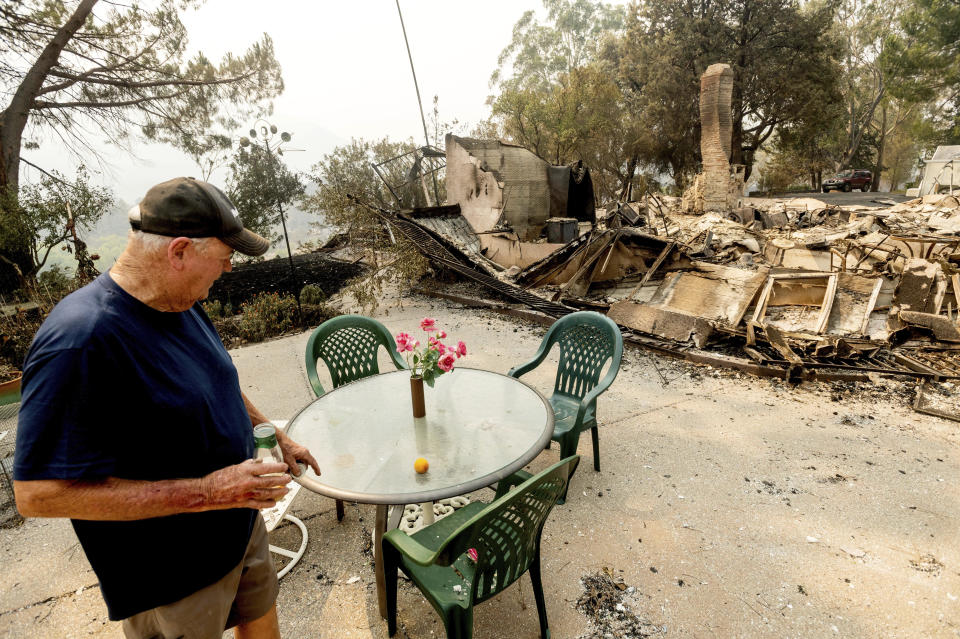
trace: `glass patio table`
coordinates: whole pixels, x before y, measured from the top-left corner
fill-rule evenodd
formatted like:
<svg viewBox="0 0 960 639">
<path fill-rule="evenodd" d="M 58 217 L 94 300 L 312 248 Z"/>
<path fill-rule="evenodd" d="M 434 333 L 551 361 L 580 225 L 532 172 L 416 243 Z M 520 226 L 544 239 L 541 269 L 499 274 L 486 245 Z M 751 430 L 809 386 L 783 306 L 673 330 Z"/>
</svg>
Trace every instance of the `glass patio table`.
<svg viewBox="0 0 960 639">
<path fill-rule="evenodd" d="M 328 392 L 299 411 L 289 422 L 285 432 L 299 443 L 308 447 L 322 469 L 319 477 L 309 469 L 294 479 L 306 488 L 331 498 L 377 505 L 374 545 L 378 600 L 381 616 L 385 616 L 385 582 L 379 542 L 389 526 L 395 527 L 406 504 L 430 502 L 467 493 L 492 484 L 522 468 L 550 443 L 555 418 L 549 403 L 539 392 L 518 379 L 479 369 L 459 368 L 436 379 L 434 388 L 425 387 L 426 417 L 412 417 L 409 371 L 403 370 L 367 377 Z M 429 470 L 422 474 L 415 473 L 414 462 L 419 456 L 429 460 Z M 389 505 L 399 506 L 388 521 Z"/>
</svg>

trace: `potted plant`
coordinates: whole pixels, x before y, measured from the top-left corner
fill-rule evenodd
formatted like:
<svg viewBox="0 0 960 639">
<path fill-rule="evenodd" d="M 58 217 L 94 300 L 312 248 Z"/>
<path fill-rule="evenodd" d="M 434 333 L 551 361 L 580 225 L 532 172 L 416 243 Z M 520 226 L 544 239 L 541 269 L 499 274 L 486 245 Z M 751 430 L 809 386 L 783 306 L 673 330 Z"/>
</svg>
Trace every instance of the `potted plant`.
<svg viewBox="0 0 960 639">
<path fill-rule="evenodd" d="M 10 375 L 16 375 L 11 379 L 7 379 L 7 381 L 0 382 L 0 405 L 5 405 L 18 402 L 20 401 L 20 391 L 22 375 L 19 371 L 12 371 L 4 377 L 10 377 Z"/>
</svg>

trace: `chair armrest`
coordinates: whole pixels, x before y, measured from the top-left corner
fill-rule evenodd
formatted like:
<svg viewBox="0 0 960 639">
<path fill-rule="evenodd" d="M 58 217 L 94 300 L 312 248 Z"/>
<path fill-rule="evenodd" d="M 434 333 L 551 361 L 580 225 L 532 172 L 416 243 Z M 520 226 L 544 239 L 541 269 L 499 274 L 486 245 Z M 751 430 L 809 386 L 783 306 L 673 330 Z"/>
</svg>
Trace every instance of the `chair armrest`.
<svg viewBox="0 0 960 639">
<path fill-rule="evenodd" d="M 403 356 L 400 355 L 395 346 L 392 348 L 387 348 L 388 353 L 397 370 L 404 370 L 409 369 L 409 367 Z"/>
<path fill-rule="evenodd" d="M 325 391 L 320 382 L 317 370 L 317 345 L 321 338 L 320 326 L 312 332 L 305 349 L 305 367 L 309 383 L 317 397 L 324 395 Z"/>
<path fill-rule="evenodd" d="M 495 490 L 496 494 L 495 498 L 498 499 L 509 492 L 513 488 L 523 483 L 532 477 L 532 474 L 524 470 L 520 470 L 501 480 L 498 483 Z"/>
<path fill-rule="evenodd" d="M 320 397 L 324 395 L 325 391 L 319 379 L 315 361 L 311 364 L 308 356 L 306 365 L 308 380 L 316 397 Z"/>
<path fill-rule="evenodd" d="M 433 552 L 399 529 L 393 529 L 384 534 L 382 542 L 384 549 L 388 543 L 395 548 L 399 553 L 422 566 L 428 566 L 434 564 L 439 552 Z"/>
<path fill-rule="evenodd" d="M 511 368 L 507 374 L 512 377 L 517 378 L 535 368 L 544 360 L 552 343 L 548 344 L 548 340 L 545 339 L 532 359 L 527 362 L 512 368 Z"/>
</svg>

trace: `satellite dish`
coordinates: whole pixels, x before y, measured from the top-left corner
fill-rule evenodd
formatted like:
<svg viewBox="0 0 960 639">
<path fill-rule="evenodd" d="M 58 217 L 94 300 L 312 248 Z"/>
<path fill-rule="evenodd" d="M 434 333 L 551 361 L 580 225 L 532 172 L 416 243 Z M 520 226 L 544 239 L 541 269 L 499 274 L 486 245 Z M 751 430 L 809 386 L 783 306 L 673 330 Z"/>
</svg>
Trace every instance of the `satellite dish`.
<svg viewBox="0 0 960 639">
<path fill-rule="evenodd" d="M 281 132 L 281 139 L 285 142 L 289 142 L 291 139 L 291 134 L 287 132 L 283 132 L 282 134 Z"/>
<path fill-rule="evenodd" d="M 250 145 L 251 144 L 250 139 L 245 136 L 244 136 L 240 138 L 239 143 L 241 147 L 246 147 Z"/>
<path fill-rule="evenodd" d="M 270 131 L 272 134 L 276 134 L 278 129 L 277 128 L 275 125 L 270 125 Z"/>
<path fill-rule="evenodd" d="M 253 128 L 251 128 L 249 132 L 250 133 L 250 137 L 255 138 L 256 138 L 256 130 Z"/>
</svg>

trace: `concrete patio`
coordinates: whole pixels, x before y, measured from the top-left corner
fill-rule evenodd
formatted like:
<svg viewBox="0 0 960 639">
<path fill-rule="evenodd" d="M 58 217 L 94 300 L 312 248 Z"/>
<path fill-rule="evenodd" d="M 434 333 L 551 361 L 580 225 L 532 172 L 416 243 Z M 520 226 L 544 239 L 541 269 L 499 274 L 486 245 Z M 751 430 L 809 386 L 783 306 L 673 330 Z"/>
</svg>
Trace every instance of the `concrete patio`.
<svg viewBox="0 0 960 639">
<path fill-rule="evenodd" d="M 557 638 L 609 636 L 575 606 L 584 591 L 581 578 L 603 572 L 624 583 L 624 613 L 643 619 L 650 637 L 960 637 L 960 430 L 958 424 L 914 413 L 900 393 L 910 386 L 887 380 L 855 389 L 816 384 L 800 386 L 683 364 L 628 349 L 618 380 L 599 402 L 602 473 L 594 473 L 588 437 L 580 443 L 582 459 L 566 504 L 556 507 L 546 525 L 543 543 L 544 586 L 552 635 Z M 310 538 L 305 557 L 282 581 L 278 605 L 284 637 L 341 638 L 386 637 L 386 624 L 378 616 L 370 544 L 374 506 L 347 504 L 345 520 L 336 522 L 333 500 L 302 491 L 290 511 L 306 522 Z M 67 520 L 29 520 L 19 527 L 0 531 L 0 637 L 123 637 L 118 624 L 109 622 L 93 575 Z M 546 329 L 482 311 L 422 298 L 390 298 L 375 315 L 393 332 L 413 330 L 426 314 L 470 349 L 464 365 L 503 372 L 534 353 Z M 267 414 L 285 420 L 311 399 L 302 358 L 308 332 L 231 351 L 245 392 Z M 537 612 L 528 576 L 475 612 L 475 636 L 482 639 L 538 637 Z M 400 638 L 443 637 L 440 620 L 415 588 L 403 581 L 399 598 Z M 541 368 L 524 378 L 546 394 L 552 386 L 553 372 Z M 299 533 L 288 524 L 273 532 L 274 541 L 292 543 Z M 558 459 L 556 444 L 530 466 L 535 471 Z M 493 492 L 482 491 L 473 497 L 489 500 Z"/>
</svg>

